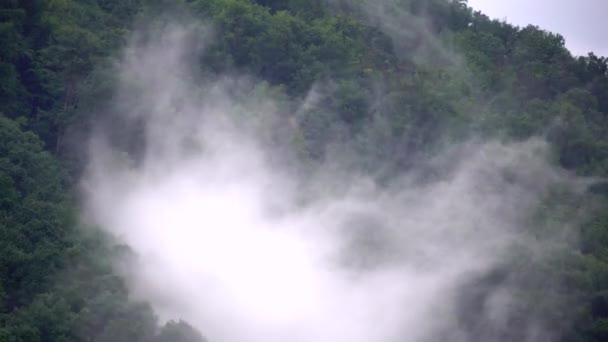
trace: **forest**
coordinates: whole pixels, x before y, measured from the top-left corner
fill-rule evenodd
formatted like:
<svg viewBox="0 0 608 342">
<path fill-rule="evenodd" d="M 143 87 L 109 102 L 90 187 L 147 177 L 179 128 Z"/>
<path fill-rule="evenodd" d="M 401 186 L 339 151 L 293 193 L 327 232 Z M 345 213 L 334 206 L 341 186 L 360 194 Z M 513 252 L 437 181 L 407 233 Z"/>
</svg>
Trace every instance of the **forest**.
<svg viewBox="0 0 608 342">
<path fill-rule="evenodd" d="M 475 11 L 463 0 L 2 0 L 0 10 L 0 341 L 100 341 L 207 342 L 206 331 L 180 318 L 163 321 L 148 302 L 132 297 L 127 282 L 114 265 L 131 257 L 130 247 L 105 231 L 82 221 L 80 183 L 87 166 L 87 140 L 102 125 L 109 126 L 118 145 L 136 161 L 142 144 L 138 137 L 122 129 L 124 118 L 113 103 L 122 95 L 115 63 L 136 33 L 170 21 L 190 22 L 214 29 L 202 53 L 194 58 L 199 77 L 215 80 L 230 74 L 251 75 L 250 92 L 276 98 L 284 119 L 293 124 L 275 139 L 297 151 L 293 164 L 303 173 L 336 158 L 334 146 L 347 146 L 349 168 L 371 176 L 380 184 L 390 184 L 392 178 L 430 160 L 445 147 L 465 141 L 492 139 L 507 143 L 517 143 L 540 137 L 549 143 L 551 164 L 577 177 L 595 180 L 582 194 L 555 188 L 544 200 L 527 233 L 533 239 L 552 241 L 561 222 L 570 222 L 574 237 L 551 246 L 556 251 L 547 259 L 526 259 L 528 251 L 468 286 L 458 324 L 468 341 L 523 341 L 527 339 L 530 320 L 552 334 L 549 341 L 608 341 L 608 181 L 608 102 L 608 58 L 594 55 L 575 56 L 566 48 L 563 36 L 534 26 L 518 27 Z M 484 292 L 504 282 L 512 282 L 518 297 L 504 324 L 496 325 L 483 310 Z M 299 111 L 312 89 L 324 95 L 319 106 Z M 448 335 L 436 340 L 458 341 Z"/>
</svg>

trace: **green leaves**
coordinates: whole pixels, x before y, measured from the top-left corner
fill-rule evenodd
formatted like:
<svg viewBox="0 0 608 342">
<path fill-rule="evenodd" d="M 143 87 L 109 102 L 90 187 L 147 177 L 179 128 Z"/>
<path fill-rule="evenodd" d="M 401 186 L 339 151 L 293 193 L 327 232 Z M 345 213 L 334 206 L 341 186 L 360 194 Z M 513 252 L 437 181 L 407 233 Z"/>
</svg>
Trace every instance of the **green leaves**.
<svg viewBox="0 0 608 342">
<path fill-rule="evenodd" d="M 163 327 L 158 335 L 153 340 L 153 342 L 206 342 L 206 339 L 197 331 L 185 322 L 180 320 L 179 322 L 171 321 L 167 322 Z"/>
<path fill-rule="evenodd" d="M 113 240 L 88 228 L 77 230 L 64 169 L 50 153 L 60 154 L 66 130 L 81 131 L 95 114 L 108 110 L 116 90 L 116 72 L 109 62 L 123 44 L 139 13 L 158 16 L 160 12 L 191 13 L 191 20 L 214 24 L 215 39 L 201 58 L 201 67 L 213 77 L 226 71 L 246 73 L 264 81 L 255 86 L 251 101 L 269 98 L 277 99 L 304 164 L 322 163 L 331 144 L 347 145 L 355 165 L 368 172 L 400 173 L 441 146 L 477 136 L 519 140 L 538 135 L 548 136 L 562 166 L 584 175 L 608 176 L 608 66 L 606 58 L 591 55 L 574 59 L 565 48 L 563 37 L 532 26 L 520 28 L 471 11 L 464 1 L 389 0 L 387 8 L 406 14 L 403 28 L 412 29 L 402 41 L 379 23 L 363 20 L 362 1 L 340 1 L 334 8 L 319 0 L 194 0 L 184 1 L 148 0 L 94 0 L 6 1 L 0 4 L 0 215 L 0 341 L 73 340 L 181 342 L 205 341 L 202 336 L 185 322 L 169 322 L 159 330 L 155 315 L 147 304 L 130 302 L 124 281 L 112 272 Z M 547 274 L 547 278 L 535 276 L 518 294 L 534 303 L 537 314 L 552 312 L 555 320 L 576 316 L 576 332 L 585 341 L 603 340 L 608 330 L 605 309 L 608 284 L 608 220 L 601 214 L 582 227 L 581 245 L 568 245 L 563 259 L 522 265 L 521 274 Z M 550 287 L 550 297 L 566 297 L 574 303 L 569 309 L 545 307 L 535 286 L 547 283 L 549 278 L 568 288 Z M 549 208 L 536 228 L 539 237 L 549 238 L 553 220 L 565 219 L 556 208 Z M 439 45 L 451 62 L 444 62 L 434 54 L 422 61 L 418 50 Z M 238 111 L 263 126 L 264 113 L 250 113 L 246 105 Z M 428 13 L 428 27 L 411 19 Z M 295 108 L 302 98 L 315 98 L 302 109 Z M 279 133 L 263 131 L 270 137 Z"/>
</svg>

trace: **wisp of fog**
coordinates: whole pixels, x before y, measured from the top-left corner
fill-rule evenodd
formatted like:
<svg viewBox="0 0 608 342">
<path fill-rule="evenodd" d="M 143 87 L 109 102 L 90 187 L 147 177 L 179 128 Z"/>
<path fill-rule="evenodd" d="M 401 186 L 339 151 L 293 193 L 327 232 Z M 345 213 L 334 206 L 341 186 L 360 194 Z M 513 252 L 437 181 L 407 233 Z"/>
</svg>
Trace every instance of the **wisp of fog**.
<svg viewBox="0 0 608 342">
<path fill-rule="evenodd" d="M 134 37 L 121 62 L 121 86 L 114 108 L 133 126 L 132 133 L 141 139 L 137 156 L 126 156 L 111 140 L 107 125 L 92 138 L 89 169 L 83 183 L 86 195 L 86 207 L 92 221 L 129 246 L 137 257 L 126 276 L 135 298 L 149 301 L 162 319 L 186 319 L 212 342 L 269 342 L 296 341 L 308 342 L 433 341 L 451 330 L 451 341 L 466 340 L 458 335 L 458 299 L 468 281 L 491 271 L 511 255 L 513 246 L 524 244 L 521 228 L 531 208 L 538 204 L 547 188 L 566 177 L 549 163 L 547 145 L 540 140 L 507 145 L 496 142 L 472 143 L 454 147 L 432 159 L 426 167 L 441 171 L 428 176 L 422 169 L 405 171 L 387 185 L 378 185 L 373 178 L 336 165 L 321 165 L 304 174 L 282 164 L 297 147 L 274 145 L 268 137 L 277 129 L 295 130 L 296 123 L 279 124 L 285 115 L 272 95 L 252 91 L 254 82 L 243 75 L 209 79 L 194 70 L 208 38 L 200 28 L 170 25 L 152 34 Z M 499 325 L 511 298 L 506 287 L 487 298 L 485 312 Z"/>
</svg>

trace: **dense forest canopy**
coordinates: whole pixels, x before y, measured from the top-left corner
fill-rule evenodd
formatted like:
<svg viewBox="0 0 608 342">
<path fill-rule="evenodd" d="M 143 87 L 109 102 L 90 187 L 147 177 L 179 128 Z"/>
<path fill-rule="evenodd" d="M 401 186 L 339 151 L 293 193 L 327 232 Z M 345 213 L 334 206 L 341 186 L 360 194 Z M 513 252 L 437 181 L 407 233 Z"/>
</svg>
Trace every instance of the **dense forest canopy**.
<svg viewBox="0 0 608 342">
<path fill-rule="evenodd" d="M 519 27 L 490 18 L 468 6 L 466 0 L 177 0 L 4 0 L 0 8 L 0 341 L 204 341 L 204 331 L 199 332 L 182 320 L 162 324 L 149 304 L 134 299 L 114 266 L 132 258 L 130 248 L 96 227 L 81 223 L 78 187 L 88 159 L 87 139 L 101 126 L 112 127 L 113 138 L 128 158 L 137 159 L 143 140 L 127 128 L 120 107 L 112 104 L 122 97 L 117 65 L 128 42 L 149 40 L 150 28 L 175 21 L 193 23 L 193 34 L 205 37 L 203 53 L 194 56 L 197 78 L 220 79 L 226 75 L 248 75 L 252 81 L 240 97 L 252 98 L 261 93 L 276 100 L 289 129 L 271 139 L 298 151 L 294 167 L 307 171 L 338 158 L 335 151 L 348 151 L 348 168 L 370 175 L 380 184 L 432 158 L 438 151 L 460 142 L 489 139 L 518 143 L 538 136 L 548 141 L 553 164 L 577 175 L 598 180 L 583 194 L 555 188 L 540 204 L 529 236 L 552 241 L 553 227 L 571 221 L 576 237 L 558 245 L 552 258 L 526 262 L 514 260 L 518 267 L 506 267 L 473 282 L 464 298 L 461 326 L 470 340 L 511 341 L 525 339 L 528 319 L 553 332 L 552 339 L 568 341 L 605 341 L 608 337 L 608 189 L 601 180 L 608 175 L 608 58 L 591 54 L 575 57 L 566 49 L 563 37 L 535 26 Z M 486 289 L 511 280 L 521 299 L 504 326 L 498 327 L 482 314 Z M 301 106 L 313 94 L 319 94 L 317 106 Z"/>
</svg>

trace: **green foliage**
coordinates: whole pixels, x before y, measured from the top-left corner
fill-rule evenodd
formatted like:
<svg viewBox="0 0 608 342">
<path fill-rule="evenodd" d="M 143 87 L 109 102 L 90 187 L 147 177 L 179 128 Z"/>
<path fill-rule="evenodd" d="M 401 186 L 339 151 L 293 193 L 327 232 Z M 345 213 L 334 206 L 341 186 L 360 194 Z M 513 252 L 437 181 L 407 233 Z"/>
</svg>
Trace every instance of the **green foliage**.
<svg viewBox="0 0 608 342">
<path fill-rule="evenodd" d="M 263 81 L 254 90 L 281 100 L 285 117 L 294 136 L 289 143 L 294 144 L 304 164 L 315 164 L 332 157 L 329 146 L 349 146 L 354 167 L 385 178 L 404 171 L 442 147 L 472 137 L 498 137 L 509 142 L 544 134 L 552 144 L 558 164 L 579 174 L 607 177 L 608 171 L 608 59 L 593 55 L 573 57 L 565 47 L 563 37 L 532 26 L 520 28 L 473 11 L 464 1 L 426 0 L 386 0 L 387 7 L 405 15 L 401 32 L 388 32 L 383 23 L 365 18 L 365 1 L 353 0 L 334 1 L 274 0 L 42 0 L 26 1 L 6 0 L 0 6 L 0 208 L 0 341 L 203 341 L 203 337 L 184 322 L 169 322 L 160 330 L 152 310 L 144 303 L 130 303 L 124 281 L 113 273 L 111 256 L 118 254 L 111 239 L 90 228 L 76 229 L 67 171 L 75 173 L 82 167 L 80 159 L 68 153 L 67 131 L 80 138 L 88 135 L 88 122 L 103 115 L 115 93 L 116 76 L 110 60 L 123 45 L 134 24 L 167 12 L 214 25 L 215 39 L 201 58 L 200 69 L 211 76 L 229 72 L 246 72 Z M 559 252 L 554 259 L 525 263 L 515 259 L 512 273 L 501 271 L 472 285 L 471 300 L 483 297 L 488 287 L 516 279 L 522 306 L 514 311 L 559 323 L 567 320 L 573 324 L 546 324 L 573 341 L 602 341 L 608 337 L 608 205 L 605 188 L 595 187 L 593 201 L 579 200 L 595 210 L 588 221 L 573 223 L 582 233 L 578 242 L 551 246 Z M 557 193 L 549 196 L 532 226 L 538 239 L 551 240 L 552 228 L 576 214 L 575 196 Z M 304 98 L 316 100 L 301 109 L 288 108 Z M 504 334 L 518 340 L 515 330 Z M 568 306 L 552 307 L 549 303 L 564 303 Z M 428 21 L 413 20 L 427 14 Z M 477 322 L 463 322 L 473 329 Z"/>
<path fill-rule="evenodd" d="M 361 37 L 362 31 L 361 24 L 346 16 L 325 16 L 318 18 L 301 17 L 284 10 L 273 12 L 268 8 L 240 0 L 195 1 L 191 6 L 197 11 L 209 15 L 219 31 L 217 35 L 218 39 L 208 56 L 206 62 L 217 71 L 233 67 L 242 68 L 273 83 L 286 85 L 290 94 L 306 92 L 314 82 L 324 77 L 338 76 L 352 70 L 352 66 L 358 63 L 358 57 L 363 54 L 364 46 L 357 39 Z"/>
<path fill-rule="evenodd" d="M 0 282 L 3 294 L 0 307 L 4 311 L 26 304 L 33 294 L 45 289 L 45 283 L 52 272 L 62 267 L 61 251 L 68 246 L 65 238 L 66 230 L 71 224 L 66 213 L 62 191 L 61 176 L 58 164 L 49 154 L 42 151 L 42 145 L 34 134 L 21 131 L 18 124 L 2 116 L 0 120 L 0 171 L 0 178 L 3 188 L 1 197 L 0 232 L 2 236 L 0 243 L 3 257 L 0 261 Z"/>
<path fill-rule="evenodd" d="M 183 321 L 176 322 L 174 321 L 170 321 L 163 327 L 158 335 L 154 338 L 153 342 L 206 342 L 202 335 L 185 322 Z"/>
<path fill-rule="evenodd" d="M 128 28 L 141 4 L 137 0 L 123 1 L 81 1 L 67 0 L 41 1 L 4 1 L 0 6 L 0 75 L 2 82 L 0 89 L 0 111 L 11 118 L 22 117 L 27 118 L 27 127 L 38 135 L 49 149 L 58 151 L 61 147 L 66 127 L 74 121 L 81 92 L 81 85 L 97 63 L 121 46 Z"/>
</svg>

